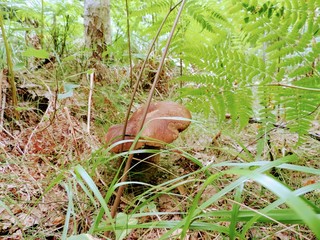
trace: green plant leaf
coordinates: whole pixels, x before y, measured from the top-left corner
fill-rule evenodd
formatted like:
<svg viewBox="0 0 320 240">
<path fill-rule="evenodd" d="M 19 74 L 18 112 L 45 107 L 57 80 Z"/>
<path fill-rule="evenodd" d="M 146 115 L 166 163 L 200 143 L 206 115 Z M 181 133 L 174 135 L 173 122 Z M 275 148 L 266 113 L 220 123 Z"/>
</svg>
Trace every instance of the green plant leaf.
<svg viewBox="0 0 320 240">
<path fill-rule="evenodd" d="M 92 235 L 88 234 L 79 234 L 81 235 L 76 235 L 68 237 L 67 240 L 96 240 L 99 238 L 94 238 Z"/>
<path fill-rule="evenodd" d="M 21 54 L 23 55 L 21 56 L 29 57 L 33 57 L 45 59 L 49 58 L 49 53 L 46 51 L 42 49 L 38 49 L 40 50 L 33 48 L 29 48 Z"/>
<path fill-rule="evenodd" d="M 65 93 L 59 94 L 58 93 L 58 98 L 59 100 L 64 99 L 70 97 L 74 96 L 73 95 L 73 90 L 81 85 L 78 85 L 70 83 L 65 83 L 64 85 Z"/>
<path fill-rule="evenodd" d="M 240 205 L 236 203 L 233 203 L 231 214 L 230 221 L 231 222 L 229 227 L 230 231 L 230 232 L 229 236 L 231 240 L 235 239 L 236 237 L 236 235 L 237 229 L 236 229 L 239 216 Z M 241 197 L 243 190 L 243 188 L 244 184 L 243 184 L 236 188 L 235 193 L 235 201 L 238 202 L 243 202 L 241 201 Z"/>
<path fill-rule="evenodd" d="M 115 231 L 116 235 L 116 240 L 122 240 L 133 230 L 127 227 L 129 225 L 134 225 L 138 223 L 138 220 L 134 218 L 133 218 L 128 215 L 124 213 L 118 213 L 116 217 L 116 227 L 119 227 L 124 229 L 122 230 L 117 230 Z"/>
<path fill-rule="evenodd" d="M 109 209 L 105 200 L 101 194 L 98 188 L 92 179 L 82 166 L 78 165 L 77 165 L 74 170 L 76 174 L 81 176 L 81 177 L 87 184 L 89 188 L 94 194 L 96 198 L 97 198 L 103 209 L 106 214 L 107 214 L 108 218 L 108 224 L 112 224 L 111 225 L 114 230 L 114 222 L 111 216 Z"/>
<path fill-rule="evenodd" d="M 72 187 L 70 182 L 67 183 L 69 184 L 65 183 L 63 184 L 67 192 L 68 200 L 68 206 L 66 215 L 65 222 L 61 239 L 63 240 L 67 239 L 67 235 L 69 228 L 69 224 L 71 215 L 74 211 L 73 198 L 73 194 Z"/>
</svg>

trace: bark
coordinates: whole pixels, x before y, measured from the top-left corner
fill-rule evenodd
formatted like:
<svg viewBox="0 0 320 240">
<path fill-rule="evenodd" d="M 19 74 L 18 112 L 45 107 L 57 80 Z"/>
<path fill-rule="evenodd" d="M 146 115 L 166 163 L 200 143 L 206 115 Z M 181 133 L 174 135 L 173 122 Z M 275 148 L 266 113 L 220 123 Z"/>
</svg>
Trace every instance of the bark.
<svg viewBox="0 0 320 240">
<path fill-rule="evenodd" d="M 85 0 L 84 5 L 84 18 L 85 36 L 85 40 L 86 46 L 92 50 L 92 57 L 96 60 L 101 61 L 106 59 L 107 54 L 105 54 L 107 50 L 107 46 L 111 41 L 111 31 L 110 8 L 110 0 Z"/>
</svg>

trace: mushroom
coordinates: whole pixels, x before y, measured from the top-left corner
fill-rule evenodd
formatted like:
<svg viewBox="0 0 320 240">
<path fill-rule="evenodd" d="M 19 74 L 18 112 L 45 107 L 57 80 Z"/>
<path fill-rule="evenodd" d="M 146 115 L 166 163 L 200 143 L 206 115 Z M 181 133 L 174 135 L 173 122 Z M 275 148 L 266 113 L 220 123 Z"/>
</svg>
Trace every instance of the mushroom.
<svg viewBox="0 0 320 240">
<path fill-rule="evenodd" d="M 173 102 L 161 101 L 163 102 L 155 102 L 150 104 L 140 138 L 135 147 L 135 149 L 146 148 L 153 148 L 160 149 L 166 143 L 170 143 L 177 139 L 180 132 L 184 131 L 191 123 L 186 119 L 191 119 L 191 115 L 188 109 L 180 104 Z M 144 105 L 134 112 L 128 122 L 125 134 L 125 140 L 133 140 L 139 132 L 139 128 L 146 105 Z M 118 124 L 110 127 L 106 135 L 106 141 L 108 146 L 121 140 L 124 124 Z M 118 144 L 109 151 L 117 153 L 121 151 L 128 151 L 132 145 L 132 141 L 121 144 Z M 173 118 L 171 119 L 164 119 L 166 118 Z M 176 119 L 178 118 L 185 118 L 183 119 Z"/>
</svg>

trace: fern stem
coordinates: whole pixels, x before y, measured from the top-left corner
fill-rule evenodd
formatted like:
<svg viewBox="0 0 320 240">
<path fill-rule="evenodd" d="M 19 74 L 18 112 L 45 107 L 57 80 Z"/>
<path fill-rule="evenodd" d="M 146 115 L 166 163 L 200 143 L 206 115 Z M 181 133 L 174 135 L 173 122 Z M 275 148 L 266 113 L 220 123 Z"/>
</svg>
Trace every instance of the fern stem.
<svg viewBox="0 0 320 240">
<path fill-rule="evenodd" d="M 309 88 L 298 86 L 285 84 L 279 83 L 270 83 L 272 84 L 268 84 L 268 86 L 279 86 L 288 88 L 292 88 L 296 89 L 303 90 L 311 91 L 320 92 L 320 89 L 313 88 Z"/>
</svg>

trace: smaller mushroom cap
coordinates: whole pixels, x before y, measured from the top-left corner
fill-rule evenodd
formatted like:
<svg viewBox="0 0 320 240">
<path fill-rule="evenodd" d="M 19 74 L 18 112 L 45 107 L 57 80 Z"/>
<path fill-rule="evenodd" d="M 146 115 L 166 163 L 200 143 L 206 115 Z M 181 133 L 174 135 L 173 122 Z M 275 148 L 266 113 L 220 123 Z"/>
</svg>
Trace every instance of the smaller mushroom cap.
<svg viewBox="0 0 320 240">
<path fill-rule="evenodd" d="M 144 126 L 143 126 L 140 139 L 136 146 L 136 149 L 142 148 L 143 146 L 162 147 L 163 143 L 170 143 L 179 137 L 179 133 L 186 129 L 190 125 L 190 121 L 185 119 L 191 119 L 191 115 L 188 109 L 186 109 L 183 105 L 173 102 L 165 102 L 159 102 L 151 103 L 148 110 Z M 133 140 L 138 133 L 141 119 L 146 107 L 146 104 L 134 112 L 128 122 L 125 135 L 125 140 Z M 118 125 L 111 126 L 107 132 L 106 139 L 107 144 L 110 145 L 121 140 L 121 135 L 123 131 L 123 124 L 116 124 Z M 123 152 L 129 150 L 132 144 L 132 141 L 117 145 L 111 149 L 111 152 L 118 153 L 121 151 L 121 144 Z M 173 118 L 171 119 L 162 119 L 164 118 Z"/>
</svg>

